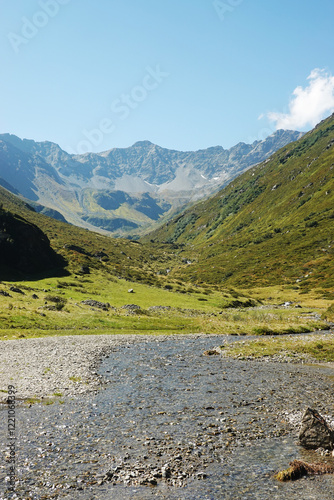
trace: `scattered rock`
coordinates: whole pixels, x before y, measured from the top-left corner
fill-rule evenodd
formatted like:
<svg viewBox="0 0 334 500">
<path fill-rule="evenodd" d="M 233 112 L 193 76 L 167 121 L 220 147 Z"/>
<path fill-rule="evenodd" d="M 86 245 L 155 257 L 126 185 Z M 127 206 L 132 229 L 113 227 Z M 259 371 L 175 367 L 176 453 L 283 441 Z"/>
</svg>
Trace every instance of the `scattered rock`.
<svg viewBox="0 0 334 500">
<path fill-rule="evenodd" d="M 322 456 L 330 456 L 331 454 L 332 453 L 328 450 L 324 448 L 319 448 L 315 450 L 317 454 L 318 454 Z M 334 456 L 334 451 L 333 449 L 332 456 Z"/>
<path fill-rule="evenodd" d="M 169 311 L 171 310 L 171 306 L 163 306 L 160 305 L 156 306 L 152 306 L 147 309 L 150 311 Z"/>
<path fill-rule="evenodd" d="M 123 306 L 122 305 L 121 309 L 124 309 L 131 313 L 137 313 L 141 311 L 141 307 L 135 304 L 127 304 Z"/>
<path fill-rule="evenodd" d="M 11 286 L 10 289 L 10 291 L 17 293 L 19 293 L 24 295 L 25 294 L 20 288 L 13 286 Z"/>
<path fill-rule="evenodd" d="M 192 264 L 192 261 L 186 258 L 183 258 L 182 261 L 182 263 L 187 264 Z"/>
<path fill-rule="evenodd" d="M 170 478 L 171 476 L 171 471 L 169 466 L 168 465 L 164 465 L 161 470 L 162 477 L 166 479 Z"/>
<path fill-rule="evenodd" d="M 82 267 L 81 265 L 80 274 L 85 274 L 83 275 L 90 274 L 90 270 L 88 266 L 83 265 Z"/>
<path fill-rule="evenodd" d="M 315 449 L 322 448 L 330 450 L 334 448 L 334 432 L 328 425 L 324 418 L 315 410 L 308 408 L 303 416 L 299 436 L 300 444 L 307 449 Z"/>
<path fill-rule="evenodd" d="M 129 290 L 128 288 L 128 293 L 134 293 L 134 291 L 131 287 Z"/>
<path fill-rule="evenodd" d="M 47 302 L 48 301 L 53 302 L 58 304 L 64 302 L 66 302 L 66 299 L 62 297 L 55 295 L 56 296 L 50 295 L 49 295 L 45 297 L 46 304 Z"/>
<path fill-rule="evenodd" d="M 37 294 L 33 294 L 32 297 L 34 299 L 38 299 L 38 298 Z"/>
<path fill-rule="evenodd" d="M 203 354 L 207 356 L 218 355 L 219 355 L 219 352 L 217 350 L 213 349 L 212 350 L 208 350 L 204 351 L 204 353 Z"/>
<path fill-rule="evenodd" d="M 2 295 L 6 297 L 12 297 L 9 293 L 4 290 L 0 290 L 0 295 Z"/>
<path fill-rule="evenodd" d="M 109 469 L 103 476 L 103 481 L 115 484 L 120 484 L 138 486 L 136 485 L 156 486 L 159 480 L 167 483 L 171 485 L 182 487 L 189 478 L 198 479 L 207 479 L 207 473 L 201 472 L 203 465 L 206 466 L 206 461 L 200 459 L 197 455 L 192 453 L 192 448 L 184 448 L 183 450 L 187 455 L 187 459 L 181 455 L 169 456 L 169 461 L 163 464 L 159 463 L 161 455 L 168 453 L 165 443 L 156 443 L 154 438 L 154 443 L 158 445 L 158 449 L 154 448 L 150 449 L 150 459 L 156 455 L 157 459 L 155 463 L 147 462 L 146 461 L 149 457 L 143 454 L 142 458 L 145 462 L 140 461 L 126 461 L 122 460 L 120 464 Z M 159 449 L 162 444 L 162 450 Z M 172 448 L 168 447 L 169 451 Z"/>
<path fill-rule="evenodd" d="M 96 307 L 106 311 L 110 309 L 110 304 L 108 303 L 99 302 L 99 301 L 91 299 L 87 299 L 83 301 L 81 301 L 82 304 L 87 305 L 92 307 Z"/>
</svg>

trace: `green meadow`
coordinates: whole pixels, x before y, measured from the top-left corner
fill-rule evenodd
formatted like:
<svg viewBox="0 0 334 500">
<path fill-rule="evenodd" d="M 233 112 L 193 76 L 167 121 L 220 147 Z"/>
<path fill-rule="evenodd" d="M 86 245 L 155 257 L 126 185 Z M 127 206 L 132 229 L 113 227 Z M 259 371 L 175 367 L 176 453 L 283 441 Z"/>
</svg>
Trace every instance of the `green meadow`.
<svg viewBox="0 0 334 500">
<path fill-rule="evenodd" d="M 247 335 L 259 335 L 297 333 L 329 328 L 328 323 L 331 302 L 314 294 L 306 296 L 282 287 L 275 287 L 241 291 L 232 288 L 219 291 L 200 287 L 187 287 L 180 292 L 118 278 L 97 271 L 87 276 L 73 275 L 61 278 L 46 278 L 35 281 L 0 282 L 0 339 L 26 338 L 55 335 L 99 334 L 188 334 L 193 333 Z M 288 306 L 281 305 L 289 300 L 292 304 Z M 83 304 L 88 300 L 97 303 Z"/>
<path fill-rule="evenodd" d="M 241 359 L 252 358 L 256 359 L 261 358 L 268 358 L 279 355 L 283 355 L 288 359 L 292 359 L 302 356 L 305 362 L 315 360 L 318 362 L 334 362 L 334 334 L 322 335 L 316 338 L 313 336 L 307 337 L 274 337 L 258 340 L 260 339 L 242 342 L 227 346 L 222 346 L 225 355 L 234 358 Z"/>
</svg>

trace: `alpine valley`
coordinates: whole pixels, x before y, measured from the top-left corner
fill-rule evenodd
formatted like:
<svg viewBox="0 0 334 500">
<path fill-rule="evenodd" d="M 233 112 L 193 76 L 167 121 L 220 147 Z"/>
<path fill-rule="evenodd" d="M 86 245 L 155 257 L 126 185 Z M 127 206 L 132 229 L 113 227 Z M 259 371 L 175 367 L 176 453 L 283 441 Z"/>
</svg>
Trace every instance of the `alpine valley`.
<svg viewBox="0 0 334 500">
<path fill-rule="evenodd" d="M 296 332 L 325 328 L 325 322 L 314 322 L 315 318 L 333 321 L 333 268 L 334 118 L 333 114 L 297 140 L 282 147 L 268 158 L 237 176 L 242 159 L 234 162 L 234 179 L 216 193 L 192 204 L 165 222 L 158 224 L 168 213 L 156 219 L 157 228 L 139 239 L 111 237 L 110 233 L 105 234 L 65 222 L 59 208 L 67 215 L 77 208 L 77 220 L 83 221 L 83 207 L 97 199 L 106 206 L 103 213 L 112 219 L 113 213 L 128 210 L 140 201 L 145 208 L 162 207 L 158 189 L 139 195 L 123 190 L 131 185 L 147 182 L 156 186 L 176 182 L 177 174 L 162 169 L 169 157 L 187 154 L 167 151 L 147 143 L 141 143 L 125 150 L 115 150 L 104 154 L 73 158 L 54 144 L 25 141 L 9 136 L 2 143 L 1 174 L 6 177 L 0 190 L 0 279 L 14 281 L 26 295 L 12 296 L 10 284 L 0 283 L 0 302 L 3 306 L 3 334 L 7 336 L 11 324 L 39 336 L 40 330 L 60 328 L 68 332 L 73 318 L 73 328 L 104 331 L 168 331 L 225 333 Z M 123 153 L 122 176 L 111 176 L 112 168 L 99 169 L 96 162 L 118 154 L 120 166 Z M 193 170 L 209 178 L 209 164 L 203 160 L 208 151 L 188 154 L 196 165 Z M 99 312 L 79 308 L 83 293 L 90 303 L 104 306 L 109 313 L 103 321 Z M 139 324 L 126 316 L 128 309 L 109 310 L 111 301 L 114 307 L 136 307 Z M 288 310 L 279 304 L 290 300 L 305 307 L 305 320 L 299 309 Z M 110 186 L 123 182 L 121 191 L 93 188 L 93 182 L 104 187 L 109 178 Z M 51 208 L 41 213 L 39 202 L 54 199 Z M 239 314 L 228 313 L 223 322 L 222 310 L 239 309 Z M 129 291 L 134 291 L 135 305 L 127 304 Z M 29 290 L 41 298 L 33 303 L 29 297 Z M 103 183 L 97 179 L 96 171 L 105 175 Z M 66 306 L 67 316 L 57 314 Z M 263 148 L 273 137 L 256 146 Z M 223 148 L 214 148 L 230 158 Z M 155 314 L 164 314 L 161 324 Z M 95 170 L 88 158 L 96 161 Z M 198 196 L 203 192 L 196 183 Z M 50 315 L 48 326 L 44 314 Z M 158 166 L 152 167 L 153 156 Z M 197 196 L 194 189 L 187 194 Z M 133 166 L 136 160 L 138 164 L 137 172 Z M 43 296 L 47 290 L 54 293 Z M 281 132 L 276 137 L 287 135 Z"/>
<path fill-rule="evenodd" d="M 272 486 L 277 463 L 268 461 L 280 454 L 280 469 L 298 452 L 303 458 L 305 451 L 294 450 L 298 422 L 306 408 L 317 408 L 327 417 L 333 407 L 334 317 L 334 114 L 297 140 L 282 147 L 265 160 L 241 173 L 213 195 L 193 203 L 140 239 L 117 238 L 58 220 L 55 190 L 70 215 L 73 205 L 82 210 L 83 194 L 102 195 L 112 208 L 116 204 L 115 191 L 83 186 L 94 170 L 88 161 L 81 164 L 54 145 L 22 141 L 11 137 L 21 148 L 3 140 L 2 171 L 7 177 L 0 190 L 0 342 L 3 357 L 0 368 L 0 404 L 10 403 L 11 388 L 15 387 L 23 431 L 20 441 L 20 457 L 32 450 L 30 459 L 20 471 L 16 498 L 70 498 L 99 498 L 129 498 L 126 488 L 135 488 L 135 498 L 170 497 L 172 488 L 195 485 L 196 492 L 181 498 L 227 498 L 222 489 L 217 497 L 213 477 L 238 477 L 231 498 L 241 498 L 242 468 L 251 472 L 245 492 L 254 492 L 254 470 L 260 470 L 260 480 Z M 172 172 L 156 174 L 152 165 L 139 166 L 137 177 L 114 175 L 114 183 L 129 181 L 159 186 L 158 179 L 172 178 Z M 283 494 L 275 498 L 332 498 L 331 474 L 328 489 L 319 491 L 321 481 L 302 481 L 302 489 L 310 482 L 313 496 Z M 53 218 L 37 211 L 39 201 L 44 200 L 36 186 L 54 190 Z M 155 151 L 158 147 L 142 142 L 122 152 L 125 157 L 138 150 Z M 117 194 L 124 199 L 121 209 L 140 197 L 120 189 Z M 161 203 L 158 190 L 144 193 L 141 199 Z M 65 176 L 61 160 L 54 168 L 58 155 L 65 158 L 74 175 Z M 208 178 L 208 165 L 197 157 L 197 172 Z M 212 488 L 209 495 L 197 495 L 199 484 Z M 47 161 L 38 152 L 25 152 L 23 148 L 44 150 Z M 124 172 L 129 172 L 130 159 L 124 158 Z M 274 477 L 291 474 L 291 466 Z M 149 488 L 149 497 L 136 492 Z M 2 427 L 2 436 L 7 436 L 7 425 Z M 5 460 L 0 472 L 5 477 Z M 78 174 L 78 166 L 88 176 Z"/>
</svg>

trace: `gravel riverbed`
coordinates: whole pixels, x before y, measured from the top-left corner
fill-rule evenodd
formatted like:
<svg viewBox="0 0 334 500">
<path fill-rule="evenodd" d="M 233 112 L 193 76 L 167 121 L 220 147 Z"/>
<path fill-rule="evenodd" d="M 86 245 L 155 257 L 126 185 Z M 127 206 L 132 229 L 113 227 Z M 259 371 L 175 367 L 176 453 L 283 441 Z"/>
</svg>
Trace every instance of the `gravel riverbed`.
<svg viewBox="0 0 334 500">
<path fill-rule="evenodd" d="M 214 499 L 333 499 L 334 482 L 333 475 L 305 479 L 287 484 L 280 484 L 273 479 L 273 474 L 296 458 L 312 461 L 333 461 L 330 457 L 303 450 L 296 443 L 301 415 L 308 406 L 316 408 L 332 423 L 334 412 L 334 372 L 332 366 L 270 361 L 233 360 L 219 355 L 204 355 L 224 342 L 233 342 L 236 338 L 207 335 L 149 336 L 94 336 L 89 335 L 6 341 L 1 343 L 0 389 L 6 390 L 8 385 L 15 385 L 17 392 L 17 474 L 16 497 L 4 492 L 8 475 L 6 418 L 0 418 L 1 455 L 5 458 L 0 465 L 0 498 L 44 499 L 51 498 L 83 499 Z M 37 398 L 43 402 L 29 406 L 22 401 L 27 398 Z M 6 404 L 0 406 L 1 417 L 5 417 Z M 1 391 L 3 403 L 7 394 Z"/>
<path fill-rule="evenodd" d="M 0 389 L 0 403 L 6 401 L 7 397 L 5 392 L 10 384 L 15 385 L 17 392 L 17 399 L 38 398 L 36 399 L 53 398 L 56 393 L 65 396 L 77 396 L 88 392 L 97 391 L 101 386 L 101 377 L 97 372 L 102 359 L 111 352 L 114 347 L 122 345 L 129 345 L 134 342 L 139 343 L 146 338 L 139 335 L 76 335 L 70 336 L 49 337 L 29 339 L 11 340 L 1 342 Z"/>
</svg>

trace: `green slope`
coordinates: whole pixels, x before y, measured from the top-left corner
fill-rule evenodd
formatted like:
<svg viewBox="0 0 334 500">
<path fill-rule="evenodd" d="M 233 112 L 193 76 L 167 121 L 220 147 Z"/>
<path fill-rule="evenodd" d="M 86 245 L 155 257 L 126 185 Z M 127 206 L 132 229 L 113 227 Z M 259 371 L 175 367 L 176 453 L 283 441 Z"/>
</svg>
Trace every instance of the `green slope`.
<svg viewBox="0 0 334 500">
<path fill-rule="evenodd" d="M 107 274 L 131 280 L 160 286 L 164 286 L 164 278 L 156 276 L 155 265 L 157 261 L 161 263 L 168 262 L 170 252 L 167 247 L 163 253 L 159 245 L 145 245 L 125 239 L 115 239 L 62 222 L 34 211 L 30 205 L 15 196 L 5 189 L 0 187 L 0 205 L 3 205 L 4 209 L 38 227 L 48 238 L 54 251 L 68 262 L 67 270 L 71 273 L 80 274 L 84 272 L 101 270 Z M 28 269 L 26 275 L 29 275 Z"/>
<path fill-rule="evenodd" d="M 146 240 L 171 243 L 183 246 L 170 274 L 197 283 L 205 282 L 219 284 L 228 282 L 238 286 L 265 285 L 277 283 L 294 283 L 303 289 L 319 286 L 330 290 L 334 288 L 333 266 L 334 231 L 334 118 L 334 114 L 299 140 L 281 149 L 269 159 L 246 172 L 213 197 L 197 204 L 149 235 Z M 191 264 L 184 264 L 185 257 Z"/>
</svg>

